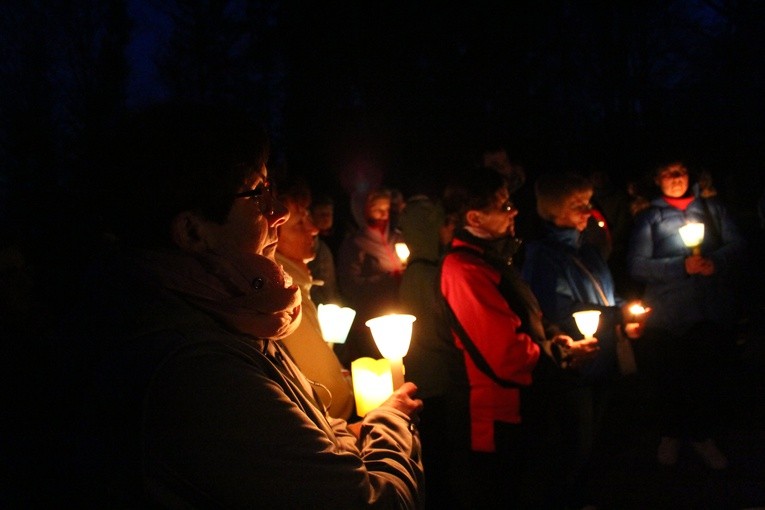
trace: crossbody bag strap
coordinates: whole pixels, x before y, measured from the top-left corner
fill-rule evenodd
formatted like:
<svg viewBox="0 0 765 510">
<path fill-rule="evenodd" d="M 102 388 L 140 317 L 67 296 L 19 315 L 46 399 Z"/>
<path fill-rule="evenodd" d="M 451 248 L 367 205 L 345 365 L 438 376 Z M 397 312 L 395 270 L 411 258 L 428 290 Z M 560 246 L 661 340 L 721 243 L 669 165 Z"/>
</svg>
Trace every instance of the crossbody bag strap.
<svg viewBox="0 0 765 510">
<path fill-rule="evenodd" d="M 443 294 L 439 289 L 438 294 L 443 307 L 450 322 L 451 327 L 455 331 L 462 342 L 463 346 L 478 369 L 503 388 L 522 388 L 526 386 L 510 380 L 501 378 L 496 374 L 460 323 L 456 315 Z M 474 253 L 479 253 L 474 250 L 463 248 L 451 249 L 451 252 L 464 251 Z M 440 267 L 439 270 L 439 276 L 438 281 L 440 281 Z"/>
<path fill-rule="evenodd" d="M 461 340 L 463 345 L 478 369 L 492 379 L 496 383 L 504 388 L 521 388 L 526 386 L 507 379 L 500 378 L 496 374 L 462 326 L 445 298 L 441 296 L 450 317 L 452 326 Z"/>
<path fill-rule="evenodd" d="M 605 306 L 611 306 L 609 301 L 606 296 L 599 281 L 597 279 L 587 267 L 575 256 L 570 256 L 577 265 L 588 277 L 594 285 L 597 291 Z"/>
</svg>

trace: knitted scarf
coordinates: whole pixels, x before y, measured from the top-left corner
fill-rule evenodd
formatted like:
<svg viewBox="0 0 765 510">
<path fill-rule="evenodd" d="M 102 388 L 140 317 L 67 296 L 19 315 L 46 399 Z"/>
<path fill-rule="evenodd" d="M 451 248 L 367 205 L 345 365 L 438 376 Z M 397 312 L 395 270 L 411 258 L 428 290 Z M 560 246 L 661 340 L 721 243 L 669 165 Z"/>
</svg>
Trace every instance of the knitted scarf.
<svg viewBox="0 0 765 510">
<path fill-rule="evenodd" d="M 272 260 L 263 256 L 251 254 L 242 254 L 232 257 L 225 257 L 215 253 L 194 253 L 178 251 L 148 251 L 141 254 L 139 264 L 151 273 L 166 288 L 180 296 L 188 302 L 214 317 L 226 326 L 238 332 L 255 337 L 277 339 L 284 338 L 296 329 L 301 320 L 301 296 L 298 288 L 283 268 Z"/>
</svg>

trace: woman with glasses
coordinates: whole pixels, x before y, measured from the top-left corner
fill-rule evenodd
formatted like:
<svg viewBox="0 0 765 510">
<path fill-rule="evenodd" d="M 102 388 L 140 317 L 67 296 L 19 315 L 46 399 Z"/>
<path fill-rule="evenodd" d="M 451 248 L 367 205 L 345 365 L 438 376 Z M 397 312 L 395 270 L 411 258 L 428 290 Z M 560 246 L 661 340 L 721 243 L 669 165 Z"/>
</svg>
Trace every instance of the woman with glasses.
<svg viewBox="0 0 765 510">
<path fill-rule="evenodd" d="M 415 421 L 423 402 L 414 399 L 415 385 L 407 382 L 384 403 L 366 415 L 355 432 L 325 411 L 328 404 L 277 342 L 297 329 L 302 317 L 300 289 L 274 260 L 279 234 L 290 214 L 273 195 L 266 166 L 267 140 L 239 109 L 161 104 L 131 117 L 98 166 L 112 171 L 115 193 L 104 194 L 101 213 L 106 212 L 116 242 L 84 287 L 87 295 L 77 325 L 81 334 L 71 336 L 83 347 L 80 377 L 85 379 L 86 416 L 76 424 L 84 443 L 77 455 L 79 467 L 87 466 L 77 479 L 88 484 L 77 496 L 85 498 L 85 508 L 417 508 L 421 506 L 423 473 Z"/>
<path fill-rule="evenodd" d="M 583 234 L 591 217 L 593 186 L 590 181 L 576 173 L 548 173 L 540 176 L 535 183 L 537 213 L 543 221 L 543 236 L 527 245 L 522 274 L 536 296 L 544 315 L 573 338 L 583 338 L 572 315 L 576 311 L 600 310 L 600 321 L 595 335 L 599 340 L 599 351 L 592 361 L 578 370 L 576 376 L 572 376 L 562 396 L 562 421 L 561 432 L 564 439 L 564 456 L 567 462 L 566 477 L 561 481 L 566 504 L 571 508 L 579 508 L 591 503 L 594 496 L 587 493 L 587 465 L 596 435 L 612 390 L 612 382 L 620 375 L 616 355 L 616 328 L 622 325 L 621 301 L 615 294 L 613 278 L 599 246 L 583 241 Z M 634 325 L 628 329 L 633 337 L 638 335 Z"/>
<path fill-rule="evenodd" d="M 712 439 L 719 407 L 718 397 L 724 348 L 731 349 L 740 308 L 735 301 L 738 285 L 735 272 L 743 260 L 744 242 L 730 214 L 717 197 L 703 198 L 697 186 L 690 186 L 689 170 L 682 160 L 672 160 L 656 167 L 653 177 L 659 193 L 636 218 L 629 244 L 627 263 L 632 278 L 645 285 L 644 300 L 654 309 L 647 321 L 645 338 L 651 366 L 661 435 L 656 457 L 660 465 L 671 466 L 677 463 L 680 441 L 689 441 L 692 448 L 709 468 L 718 470 L 727 467 L 727 459 Z M 696 249 L 684 244 L 680 229 L 690 223 L 703 224 L 703 241 Z"/>
</svg>

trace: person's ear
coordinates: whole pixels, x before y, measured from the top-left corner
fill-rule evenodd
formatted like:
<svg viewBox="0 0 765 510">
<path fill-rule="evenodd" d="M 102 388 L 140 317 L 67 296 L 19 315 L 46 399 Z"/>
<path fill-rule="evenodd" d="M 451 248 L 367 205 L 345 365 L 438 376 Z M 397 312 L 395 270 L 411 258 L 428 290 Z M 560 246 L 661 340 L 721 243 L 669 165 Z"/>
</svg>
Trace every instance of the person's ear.
<svg viewBox="0 0 765 510">
<path fill-rule="evenodd" d="M 481 211 L 475 210 L 468 210 L 465 217 L 466 221 L 466 225 L 472 227 L 480 227 L 481 225 L 482 215 Z"/>
<path fill-rule="evenodd" d="M 189 211 L 185 211 L 176 215 L 172 221 L 171 226 L 171 237 L 174 244 L 184 250 L 197 252 L 204 251 L 209 247 L 206 234 L 205 221 L 196 214 Z"/>
</svg>

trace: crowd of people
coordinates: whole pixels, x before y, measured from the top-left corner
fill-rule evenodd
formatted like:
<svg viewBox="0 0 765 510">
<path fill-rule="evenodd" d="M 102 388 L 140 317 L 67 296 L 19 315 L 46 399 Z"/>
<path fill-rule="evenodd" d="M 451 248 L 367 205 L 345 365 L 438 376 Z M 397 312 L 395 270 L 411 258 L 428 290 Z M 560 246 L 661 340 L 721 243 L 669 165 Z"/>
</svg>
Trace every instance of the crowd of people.
<svg viewBox="0 0 765 510">
<path fill-rule="evenodd" d="M 304 176 L 268 176 L 268 136 L 239 111 L 188 104 L 164 104 L 128 116 L 92 161 L 104 170 L 99 215 L 104 227 L 92 243 L 99 248 L 82 277 L 78 299 L 55 330 L 56 343 L 67 346 L 59 368 L 72 411 L 61 435 L 70 435 L 68 473 L 83 500 L 103 507 L 234 508 L 595 508 L 599 502 L 590 490 L 591 454 L 617 382 L 630 374 L 620 366 L 620 346 L 637 355 L 639 371 L 648 375 L 662 433 L 656 440 L 656 463 L 673 466 L 685 441 L 710 470 L 726 470 L 729 461 L 715 441 L 720 393 L 715 385 L 724 375 L 744 309 L 739 301 L 748 247 L 732 216 L 705 178 L 693 183 L 691 167 L 674 157 L 653 166 L 654 193 L 618 191 L 604 171 L 544 173 L 532 180 L 502 147 L 488 147 L 476 165 L 447 183 L 437 196 L 382 187 L 369 190 L 357 205 L 355 229 L 340 232 L 334 221 L 335 199 L 314 194 Z M 382 405 L 360 417 L 355 408 L 350 363 L 361 357 L 382 358 L 365 321 L 388 312 L 415 315 L 410 349 L 404 360 L 406 380 Z M 326 344 L 318 319 L 317 306 L 331 302 L 350 307 L 357 313 L 345 344 Z M 704 237 L 697 247 L 685 245 L 679 229 L 688 223 L 703 223 Z M 589 334 L 578 329 L 575 312 L 599 311 L 599 326 Z M 410 248 L 404 261 L 394 248 L 401 241 Z M 637 299 L 643 307 L 640 314 L 629 308 Z"/>
</svg>

